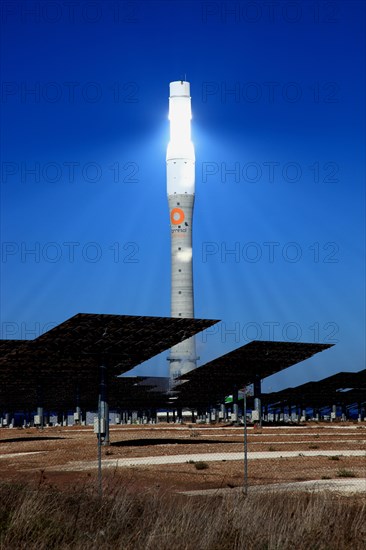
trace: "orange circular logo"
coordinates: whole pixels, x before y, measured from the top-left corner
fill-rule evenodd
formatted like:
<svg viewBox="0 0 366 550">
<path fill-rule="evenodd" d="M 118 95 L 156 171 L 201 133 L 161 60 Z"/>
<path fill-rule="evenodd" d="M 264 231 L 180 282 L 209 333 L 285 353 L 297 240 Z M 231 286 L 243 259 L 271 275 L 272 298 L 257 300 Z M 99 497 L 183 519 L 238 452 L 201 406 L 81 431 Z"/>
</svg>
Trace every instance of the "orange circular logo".
<svg viewBox="0 0 366 550">
<path fill-rule="evenodd" d="M 171 211 L 171 216 L 170 214 L 171 222 L 174 225 L 178 225 L 182 223 L 184 221 L 185 217 L 183 210 L 180 208 L 173 208 Z"/>
</svg>

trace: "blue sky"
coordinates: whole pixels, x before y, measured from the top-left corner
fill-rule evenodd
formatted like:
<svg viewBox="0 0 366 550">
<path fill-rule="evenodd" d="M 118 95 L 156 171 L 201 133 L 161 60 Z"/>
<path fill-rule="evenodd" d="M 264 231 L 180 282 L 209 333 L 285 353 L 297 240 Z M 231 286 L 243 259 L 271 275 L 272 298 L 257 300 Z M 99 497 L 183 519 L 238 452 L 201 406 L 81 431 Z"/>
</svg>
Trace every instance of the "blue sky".
<svg viewBox="0 0 366 550">
<path fill-rule="evenodd" d="M 365 3 L 360 1 L 334 2 L 277 2 L 272 8 L 265 2 L 197 2 L 181 1 L 91 2 L 80 0 L 73 8 L 65 2 L 2 2 L 2 56 L 1 233 L 2 243 L 1 318 L 2 338 L 30 338 L 79 312 L 170 316 L 170 239 L 165 170 L 165 155 L 169 132 L 167 117 L 169 82 L 186 76 L 191 83 L 193 119 L 192 132 L 196 150 L 196 199 L 194 217 L 194 252 L 195 316 L 220 319 L 224 322 L 196 341 L 202 363 L 256 338 L 281 340 L 336 343 L 335 347 L 264 382 L 263 389 L 273 391 L 345 370 L 359 370 L 365 367 L 364 271 L 365 33 Z M 134 371 L 141 374 L 167 375 L 166 353 Z"/>
</svg>

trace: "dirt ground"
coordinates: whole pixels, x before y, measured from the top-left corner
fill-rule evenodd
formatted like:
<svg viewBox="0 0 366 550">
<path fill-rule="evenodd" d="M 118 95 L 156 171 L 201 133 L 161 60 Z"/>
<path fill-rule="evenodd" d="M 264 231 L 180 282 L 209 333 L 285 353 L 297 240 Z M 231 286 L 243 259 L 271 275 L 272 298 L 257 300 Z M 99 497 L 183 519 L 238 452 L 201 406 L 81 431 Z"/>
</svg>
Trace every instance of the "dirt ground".
<svg viewBox="0 0 366 550">
<path fill-rule="evenodd" d="M 160 424 L 151 426 L 143 425 L 111 426 L 111 446 L 102 448 L 102 460 L 142 457 L 151 457 L 151 464 L 103 469 L 104 482 L 114 485 L 123 483 L 134 491 L 177 491 L 234 487 L 243 484 L 244 468 L 242 460 L 227 460 L 227 452 L 243 452 L 243 428 L 218 425 L 182 425 Z M 274 452 L 274 458 L 257 458 L 248 461 L 248 475 L 249 485 L 256 485 L 322 479 L 334 479 L 344 476 L 360 477 L 360 483 L 365 483 L 366 471 L 366 424 L 346 423 L 322 424 L 309 423 L 303 426 L 248 428 L 248 452 Z M 0 429 L 0 453 L 1 479 L 45 483 L 67 489 L 96 483 L 97 438 L 91 427 L 65 427 Z M 209 461 L 199 470 L 197 462 L 189 463 L 189 455 L 198 453 L 220 453 L 220 460 Z M 154 464 L 154 456 L 185 455 L 187 460 L 180 464 Z M 303 456 L 310 451 L 336 451 L 338 456 Z M 73 464 L 91 461 L 92 465 L 80 471 L 72 471 Z M 298 455 L 291 458 L 276 456 L 283 451 L 297 451 Z M 346 456 L 347 451 L 365 451 L 359 456 Z"/>
</svg>

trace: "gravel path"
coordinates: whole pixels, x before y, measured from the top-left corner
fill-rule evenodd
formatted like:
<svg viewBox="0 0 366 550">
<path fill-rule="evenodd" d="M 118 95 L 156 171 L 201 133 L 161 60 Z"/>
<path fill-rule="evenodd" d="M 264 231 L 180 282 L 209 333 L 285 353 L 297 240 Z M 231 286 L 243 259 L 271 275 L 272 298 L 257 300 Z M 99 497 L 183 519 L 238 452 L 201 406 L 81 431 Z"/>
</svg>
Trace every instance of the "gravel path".
<svg viewBox="0 0 366 550">
<path fill-rule="evenodd" d="M 103 468 L 113 468 L 146 465 L 172 464 L 203 461 L 207 462 L 214 461 L 232 461 L 243 460 L 243 452 L 222 452 L 220 453 L 207 453 L 185 454 L 165 456 L 158 456 L 112 459 L 103 458 Z M 362 450 L 315 450 L 313 451 L 274 451 L 268 452 L 264 451 L 254 452 L 248 452 L 248 460 L 300 457 L 335 456 L 364 456 L 366 460 L 366 451 Z M 97 461 L 77 461 L 62 466 L 47 468 L 52 470 L 56 469 L 66 471 L 80 471 L 97 468 Z"/>
<path fill-rule="evenodd" d="M 364 493 L 366 496 L 366 478 L 358 478 L 356 479 L 343 479 L 321 480 L 316 480 L 286 483 L 280 483 L 248 487 L 248 493 L 252 494 L 273 491 L 277 492 L 308 491 L 329 491 L 343 493 Z M 243 491 L 243 487 L 236 487 L 234 488 L 212 489 L 203 490 L 183 491 L 179 493 L 189 496 L 199 496 L 203 495 L 212 496 L 232 494 L 236 494 Z"/>
</svg>

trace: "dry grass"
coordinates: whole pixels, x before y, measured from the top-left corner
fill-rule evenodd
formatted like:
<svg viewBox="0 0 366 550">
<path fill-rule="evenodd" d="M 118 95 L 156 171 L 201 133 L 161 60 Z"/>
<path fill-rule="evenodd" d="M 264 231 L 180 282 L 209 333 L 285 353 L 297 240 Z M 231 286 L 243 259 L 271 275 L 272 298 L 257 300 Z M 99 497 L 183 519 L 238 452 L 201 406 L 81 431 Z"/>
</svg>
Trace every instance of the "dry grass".
<svg viewBox="0 0 366 550">
<path fill-rule="evenodd" d="M 0 485 L 0 550 L 92 549 L 155 550 L 240 550 L 325 550 L 364 549 L 366 540 L 366 528 L 364 520 L 366 509 L 365 499 L 361 497 L 342 497 L 327 493 L 303 494 L 291 494 L 245 495 L 235 494 L 224 497 L 191 497 L 153 492 L 134 494 L 131 487 L 120 487 L 112 475 L 105 487 L 105 497 L 100 501 L 91 485 L 66 493 L 49 487 L 41 477 L 38 487 L 28 485 L 4 483 Z"/>
</svg>

